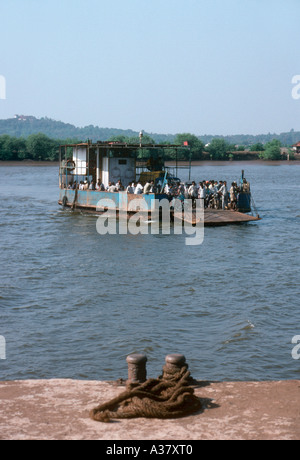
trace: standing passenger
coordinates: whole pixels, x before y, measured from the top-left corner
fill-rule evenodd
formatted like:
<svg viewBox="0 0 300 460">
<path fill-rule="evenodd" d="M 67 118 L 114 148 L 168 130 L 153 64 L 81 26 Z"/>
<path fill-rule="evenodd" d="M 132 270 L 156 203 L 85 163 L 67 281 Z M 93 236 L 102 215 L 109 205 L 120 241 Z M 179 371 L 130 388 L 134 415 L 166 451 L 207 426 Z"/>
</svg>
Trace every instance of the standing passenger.
<svg viewBox="0 0 300 460">
<path fill-rule="evenodd" d="M 198 193 L 198 197 L 200 200 L 200 207 L 203 208 L 204 208 L 205 202 L 206 193 L 206 189 L 205 184 L 200 182 L 199 184 Z"/>
<path fill-rule="evenodd" d="M 134 194 L 134 184 L 129 183 L 126 189 L 126 192 L 129 194 Z"/>
<path fill-rule="evenodd" d="M 121 180 L 118 180 L 117 184 L 116 185 L 118 191 L 123 191 L 124 189 L 123 185 L 122 184 Z"/>
<path fill-rule="evenodd" d="M 222 209 L 225 210 L 226 205 L 227 207 L 228 194 L 227 183 L 228 182 L 224 181 L 222 186 L 221 187 L 219 191 L 221 195 L 222 199 Z"/>
<path fill-rule="evenodd" d="M 198 194 L 198 190 L 195 182 L 193 181 L 191 185 L 188 190 L 188 196 L 191 200 L 192 198 L 192 205 L 194 206 L 196 198 L 197 198 Z"/>
<path fill-rule="evenodd" d="M 148 194 L 150 193 L 151 185 L 148 181 L 147 181 L 144 187 L 143 192 L 144 194 Z"/>
<path fill-rule="evenodd" d="M 151 180 L 150 185 L 150 193 L 154 193 L 155 185 L 154 187 L 154 182 L 155 181 Z"/>
<path fill-rule="evenodd" d="M 235 182 L 232 182 L 231 187 L 229 192 L 230 194 L 230 209 L 236 210 L 237 201 L 236 190 L 236 186 Z"/>
<path fill-rule="evenodd" d="M 138 181 L 137 185 L 136 185 L 134 193 L 137 194 L 142 194 L 143 192 L 143 187 L 139 181 Z"/>
<path fill-rule="evenodd" d="M 99 191 L 105 191 L 105 187 L 103 183 L 102 183 L 100 179 L 99 179 L 96 185 L 96 190 Z"/>
</svg>

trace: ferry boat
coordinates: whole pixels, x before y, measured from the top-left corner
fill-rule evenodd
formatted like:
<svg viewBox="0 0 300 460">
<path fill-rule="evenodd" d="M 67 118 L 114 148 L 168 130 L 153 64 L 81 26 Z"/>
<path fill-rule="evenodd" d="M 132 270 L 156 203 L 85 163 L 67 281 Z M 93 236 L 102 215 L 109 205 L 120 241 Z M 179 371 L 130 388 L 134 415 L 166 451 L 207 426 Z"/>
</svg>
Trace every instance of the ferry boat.
<svg viewBox="0 0 300 460">
<path fill-rule="evenodd" d="M 172 201 L 165 191 L 165 186 L 169 183 L 178 183 L 178 154 L 185 149 L 189 149 L 189 145 L 142 144 L 142 135 L 140 135 L 140 144 L 132 144 L 117 142 L 90 142 L 61 145 L 59 149 L 59 197 L 58 204 L 71 209 L 101 214 L 110 210 L 116 211 L 117 215 L 125 213 L 129 215 L 138 212 L 145 212 L 150 218 L 151 212 L 156 207 L 164 200 Z M 258 215 L 250 215 L 251 209 L 251 195 L 250 188 L 238 193 L 237 210 L 233 211 L 228 210 L 205 208 L 204 213 L 204 225 L 222 225 L 260 220 Z M 143 187 L 152 181 L 153 188 L 150 192 L 135 194 L 126 192 L 127 185 L 133 183 L 139 183 Z M 176 163 L 175 167 L 176 175 L 171 169 L 164 166 L 164 151 L 175 150 Z M 147 150 L 148 162 L 140 162 L 137 157 L 140 149 Z M 170 216 L 174 218 L 174 211 L 170 203 Z M 97 184 L 101 185 L 100 190 L 96 190 Z M 122 184 L 120 190 L 115 184 Z M 134 199 L 135 207 L 130 206 Z M 188 168 L 191 170 L 191 161 Z M 137 203 L 141 204 L 140 209 Z"/>
</svg>

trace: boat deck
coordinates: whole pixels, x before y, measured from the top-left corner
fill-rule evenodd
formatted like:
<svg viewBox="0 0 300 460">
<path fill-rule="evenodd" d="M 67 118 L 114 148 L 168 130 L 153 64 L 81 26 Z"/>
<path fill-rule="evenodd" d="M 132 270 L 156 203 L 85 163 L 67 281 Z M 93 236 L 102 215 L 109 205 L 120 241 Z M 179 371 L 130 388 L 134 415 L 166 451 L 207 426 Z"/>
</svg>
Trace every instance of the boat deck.
<svg viewBox="0 0 300 460">
<path fill-rule="evenodd" d="M 204 209 L 204 226 L 217 226 L 243 223 L 261 220 L 260 216 L 255 216 L 248 214 L 243 213 L 236 211 L 225 210 L 213 209 Z"/>
<path fill-rule="evenodd" d="M 204 209 L 204 226 L 221 226 L 235 224 L 239 224 L 261 220 L 260 216 L 255 216 L 248 214 L 236 211 L 231 210 L 213 209 Z M 94 214 L 102 214 L 103 211 L 97 213 L 96 206 L 90 205 L 77 204 L 73 207 L 72 203 L 68 201 L 65 206 L 72 209 L 89 213 L 91 212 Z M 196 217 L 194 213 L 193 215 L 191 224 L 196 225 Z M 64 206 L 63 202 L 59 199 L 58 204 Z M 188 217 L 183 215 L 182 217 L 187 221 L 189 221 Z M 117 210 L 117 217 L 119 213 Z M 151 219 L 150 215 L 148 219 Z"/>
</svg>

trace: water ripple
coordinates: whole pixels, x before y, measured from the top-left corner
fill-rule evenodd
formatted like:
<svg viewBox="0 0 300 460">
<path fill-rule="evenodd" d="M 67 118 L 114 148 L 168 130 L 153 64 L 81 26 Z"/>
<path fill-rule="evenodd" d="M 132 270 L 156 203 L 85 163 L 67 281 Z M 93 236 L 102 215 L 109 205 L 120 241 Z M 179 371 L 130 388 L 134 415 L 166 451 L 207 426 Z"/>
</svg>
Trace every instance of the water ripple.
<svg viewBox="0 0 300 460">
<path fill-rule="evenodd" d="M 291 358 L 292 336 L 300 334 L 299 292 L 299 166 L 281 166 L 277 168 L 251 165 L 246 169 L 262 219 L 258 224 L 205 229 L 204 243 L 198 247 L 184 246 L 185 235 L 99 236 L 96 231 L 96 217 L 65 211 L 57 207 L 57 172 L 55 168 L 40 168 L 37 176 L 35 168 L 0 168 L 0 186 L 3 205 L 1 211 L 1 242 L 0 307 L 1 315 L 0 334 L 5 336 L 7 344 L 7 359 L 0 361 L 2 379 L 66 377 L 70 378 L 105 379 L 126 378 L 127 370 L 126 356 L 133 352 L 145 352 L 148 357 L 148 376 L 157 376 L 161 371 L 166 353 L 175 352 L 185 353 L 193 376 L 209 380 L 253 380 L 299 378 L 299 365 Z M 226 169 L 216 166 L 204 166 L 195 170 L 195 176 L 233 180 L 239 177 L 241 167 L 229 164 Z M 24 188 L 10 186 L 19 176 L 28 185 Z M 288 179 L 289 187 L 278 192 L 278 186 Z M 294 204 L 289 204 L 291 189 L 294 194 Z"/>
</svg>

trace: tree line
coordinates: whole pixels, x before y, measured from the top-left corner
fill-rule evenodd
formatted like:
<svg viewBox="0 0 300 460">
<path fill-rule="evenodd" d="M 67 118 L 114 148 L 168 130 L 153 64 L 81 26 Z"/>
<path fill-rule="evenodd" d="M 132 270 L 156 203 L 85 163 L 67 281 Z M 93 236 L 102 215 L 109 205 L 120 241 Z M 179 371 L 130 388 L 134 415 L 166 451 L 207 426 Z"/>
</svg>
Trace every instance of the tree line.
<svg viewBox="0 0 300 460">
<path fill-rule="evenodd" d="M 59 144 L 78 143 L 84 141 L 77 139 L 53 139 L 42 133 L 32 134 L 25 138 L 6 135 L 0 136 L 0 161 L 20 161 L 24 160 L 43 161 L 58 161 L 59 157 Z M 176 134 L 173 144 L 182 145 L 187 142 L 190 149 L 183 148 L 173 149 L 165 149 L 164 159 L 167 160 L 198 160 L 208 159 L 213 160 L 228 160 L 233 158 L 234 152 L 245 150 L 245 146 L 237 146 L 229 143 L 222 138 L 213 138 L 210 143 L 205 145 L 197 136 L 189 133 Z M 250 152 L 258 152 L 259 159 L 274 160 L 282 159 L 281 150 L 281 143 L 278 139 L 274 139 L 264 144 L 259 143 L 249 146 Z M 107 142 L 124 142 L 128 143 L 139 144 L 140 140 L 138 136 L 127 136 L 120 135 L 110 137 Z M 151 155 L 151 149 L 145 148 L 139 150 L 138 159 L 148 159 Z M 143 140 L 143 144 L 156 144 L 155 140 L 148 135 L 144 135 Z M 169 141 L 159 142 L 163 145 L 169 145 Z"/>
<path fill-rule="evenodd" d="M 105 128 L 92 125 L 81 127 L 77 127 L 71 124 L 51 119 L 47 117 L 37 118 L 33 116 L 21 115 L 15 115 L 15 118 L 3 119 L 0 120 L 0 136 L 6 134 L 13 137 L 21 137 L 26 138 L 32 134 L 43 133 L 52 139 L 88 139 L 104 141 L 114 136 L 125 136 L 130 138 L 139 135 L 139 133 L 130 129 Z M 279 140 L 285 147 L 297 143 L 300 139 L 300 131 L 296 131 L 292 128 L 289 132 L 285 132 L 278 134 L 272 133 L 253 135 L 247 134 L 225 135 L 218 135 L 206 134 L 197 136 L 205 145 L 211 142 L 215 138 L 219 138 L 224 140 L 230 144 L 248 146 L 259 143 L 265 144 L 275 139 Z M 168 134 L 146 133 L 158 143 L 166 142 L 174 143 L 176 134 Z"/>
<path fill-rule="evenodd" d="M 5 161 L 21 161 L 25 160 L 42 161 L 58 161 L 59 157 L 59 145 L 62 144 L 75 142 L 71 139 L 63 140 L 53 139 L 41 133 L 37 134 L 32 134 L 25 138 L 6 135 L 0 136 L 0 160 Z"/>
</svg>

